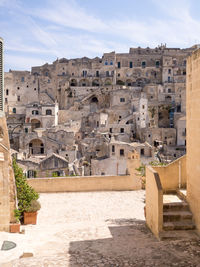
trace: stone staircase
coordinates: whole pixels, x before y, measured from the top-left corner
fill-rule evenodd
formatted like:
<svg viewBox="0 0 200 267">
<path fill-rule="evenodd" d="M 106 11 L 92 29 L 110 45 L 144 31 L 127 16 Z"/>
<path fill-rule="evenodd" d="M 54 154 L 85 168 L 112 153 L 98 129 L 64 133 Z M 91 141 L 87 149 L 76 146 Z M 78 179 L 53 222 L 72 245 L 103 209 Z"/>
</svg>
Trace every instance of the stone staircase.
<svg viewBox="0 0 200 267">
<path fill-rule="evenodd" d="M 193 221 L 193 216 L 189 208 L 189 206 L 187 202 L 183 192 L 178 192 L 174 191 L 176 192 L 165 194 L 163 196 L 163 230 L 160 235 L 160 239 L 162 240 L 167 239 L 192 239 L 197 237 L 195 230 L 195 225 Z"/>
</svg>

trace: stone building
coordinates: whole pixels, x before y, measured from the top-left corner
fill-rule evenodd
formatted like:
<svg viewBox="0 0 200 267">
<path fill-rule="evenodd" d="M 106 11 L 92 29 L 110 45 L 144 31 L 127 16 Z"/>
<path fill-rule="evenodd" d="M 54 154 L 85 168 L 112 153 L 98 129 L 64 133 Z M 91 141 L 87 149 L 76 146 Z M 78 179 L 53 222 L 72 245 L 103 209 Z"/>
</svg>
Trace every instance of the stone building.
<svg viewBox="0 0 200 267">
<path fill-rule="evenodd" d="M 24 153 L 24 158 L 35 157 L 43 157 L 54 153 L 69 157 L 69 162 L 75 167 L 71 169 L 86 169 L 82 164 L 87 161 L 87 172 L 95 174 L 91 161 L 102 162 L 110 158 L 109 149 L 112 137 L 118 142 L 126 142 L 128 147 L 132 142 L 143 143 L 148 142 L 150 146 L 156 147 L 159 142 L 163 144 L 160 151 L 163 160 L 172 160 L 184 154 L 183 143 L 177 135 L 180 129 L 180 117 L 185 117 L 185 93 L 186 59 L 191 52 L 196 49 L 196 45 L 188 49 L 170 48 L 162 45 L 155 48 L 130 48 L 129 53 L 105 53 L 101 58 L 97 57 L 92 59 L 86 57 L 73 59 L 58 59 L 51 64 L 46 64 L 42 66 L 32 67 L 31 72 L 25 71 L 10 71 L 5 74 L 5 108 L 8 121 L 9 132 L 12 148 Z"/>
</svg>

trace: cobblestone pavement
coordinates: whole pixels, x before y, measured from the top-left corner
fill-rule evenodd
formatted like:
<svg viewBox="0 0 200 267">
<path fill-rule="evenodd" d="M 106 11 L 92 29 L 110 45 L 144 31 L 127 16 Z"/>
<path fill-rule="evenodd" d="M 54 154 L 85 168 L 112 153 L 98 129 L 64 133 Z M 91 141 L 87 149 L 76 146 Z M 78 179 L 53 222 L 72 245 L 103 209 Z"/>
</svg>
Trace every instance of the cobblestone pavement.
<svg viewBox="0 0 200 267">
<path fill-rule="evenodd" d="M 29 247 L 33 249 L 34 256 L 29 258 L 24 258 L 15 260 L 3 266 L 10 267 L 49 267 L 54 266 L 58 267 L 62 266 L 79 267 L 97 267 L 156 266 L 163 267 L 167 266 L 190 267 L 195 267 L 200 266 L 200 243 L 198 240 L 170 241 L 157 241 L 145 225 L 143 212 L 144 202 L 144 191 L 129 191 L 127 192 L 104 192 L 82 193 L 41 194 L 40 199 L 42 207 L 39 213 L 38 222 L 37 226 L 25 226 L 25 234 Z"/>
</svg>

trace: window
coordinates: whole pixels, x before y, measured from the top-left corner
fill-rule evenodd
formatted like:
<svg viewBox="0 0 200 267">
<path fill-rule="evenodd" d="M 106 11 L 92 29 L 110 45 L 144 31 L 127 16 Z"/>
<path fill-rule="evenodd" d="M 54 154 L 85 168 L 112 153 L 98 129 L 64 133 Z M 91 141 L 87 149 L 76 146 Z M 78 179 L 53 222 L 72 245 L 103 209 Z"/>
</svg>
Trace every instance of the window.
<svg viewBox="0 0 200 267">
<path fill-rule="evenodd" d="M 115 153 L 115 147 L 116 146 L 112 145 L 112 153 Z"/>
<path fill-rule="evenodd" d="M 112 133 L 112 128 L 110 128 L 110 133 Z"/>
<path fill-rule="evenodd" d="M 120 149 L 120 156 L 124 156 L 124 149 Z"/>
<path fill-rule="evenodd" d="M 168 93 L 171 93 L 171 88 L 169 88 L 168 91 Z"/>
<path fill-rule="evenodd" d="M 82 74 L 84 78 L 85 77 L 87 76 L 87 71 L 85 70 L 84 69 Z"/>
<path fill-rule="evenodd" d="M 133 68 L 133 62 L 131 62 L 133 61 L 129 62 L 129 67 L 132 68 Z"/>
<path fill-rule="evenodd" d="M 97 129 L 99 126 L 99 121 L 97 121 Z"/>
<path fill-rule="evenodd" d="M 117 76 L 120 77 L 120 73 L 119 72 Z"/>
<path fill-rule="evenodd" d="M 160 61 L 156 61 L 156 65 L 155 63 L 157 69 L 158 67 L 159 69 L 160 63 Z"/>
<path fill-rule="evenodd" d="M 171 82 L 171 78 L 169 76 L 168 78 L 168 82 Z"/>
<path fill-rule="evenodd" d="M 52 110 L 48 109 L 46 111 L 46 115 L 52 115 Z"/>
<path fill-rule="evenodd" d="M 9 90 L 7 88 L 6 90 L 6 94 L 8 97 L 9 93 Z"/>
<path fill-rule="evenodd" d="M 142 68 L 145 68 L 146 66 L 146 62 L 144 61 L 142 61 Z"/>
<path fill-rule="evenodd" d="M 186 70 L 184 70 L 183 73 L 183 75 L 186 75 Z"/>
<path fill-rule="evenodd" d="M 106 77 L 109 77 L 109 71 L 106 71 Z"/>
<path fill-rule="evenodd" d="M 26 128 L 24 129 L 25 133 L 28 133 L 28 128 Z"/>
<path fill-rule="evenodd" d="M 8 103 L 8 99 L 6 97 L 5 99 L 5 103 L 7 104 Z"/>
<path fill-rule="evenodd" d="M 120 128 L 120 133 L 124 133 L 124 128 Z"/>
<path fill-rule="evenodd" d="M 111 65 L 113 65 L 113 61 L 111 59 L 110 64 Z"/>
<path fill-rule="evenodd" d="M 25 81 L 24 77 L 21 77 L 21 82 L 24 82 Z"/>
<path fill-rule="evenodd" d="M 141 155 L 144 155 L 144 149 L 141 149 L 140 153 L 141 151 Z"/>
<path fill-rule="evenodd" d="M 121 63 L 119 61 L 117 64 L 118 69 L 119 68 L 121 68 Z"/>
<path fill-rule="evenodd" d="M 32 113 L 34 115 L 38 115 L 39 114 L 38 110 L 33 110 Z"/>
<path fill-rule="evenodd" d="M 48 72 L 47 73 L 46 71 L 45 76 L 48 76 Z"/>
<path fill-rule="evenodd" d="M 168 69 L 168 74 L 171 74 L 171 69 Z"/>
<path fill-rule="evenodd" d="M 50 83 L 50 79 L 48 79 L 48 83 Z"/>
<path fill-rule="evenodd" d="M 96 77 L 99 77 L 99 71 L 96 71 Z"/>
<path fill-rule="evenodd" d="M 20 102 L 20 96 L 17 96 L 17 101 Z"/>
<path fill-rule="evenodd" d="M 16 108 L 13 108 L 13 113 L 16 113 Z"/>
<path fill-rule="evenodd" d="M 125 98 L 120 98 L 120 102 L 125 102 Z"/>
<path fill-rule="evenodd" d="M 105 64 L 106 65 L 108 65 L 108 61 L 106 59 Z"/>
<path fill-rule="evenodd" d="M 145 107 L 145 105 L 142 105 L 142 109 L 146 108 Z"/>
</svg>

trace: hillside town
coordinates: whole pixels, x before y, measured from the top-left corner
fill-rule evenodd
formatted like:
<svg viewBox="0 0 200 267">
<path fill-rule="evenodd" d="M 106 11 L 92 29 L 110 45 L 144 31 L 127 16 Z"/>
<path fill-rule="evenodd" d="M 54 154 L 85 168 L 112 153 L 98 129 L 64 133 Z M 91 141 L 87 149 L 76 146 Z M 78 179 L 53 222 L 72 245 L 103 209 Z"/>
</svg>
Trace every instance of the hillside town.
<svg viewBox="0 0 200 267">
<path fill-rule="evenodd" d="M 186 153 L 186 58 L 198 47 L 195 45 L 187 49 L 173 48 L 167 48 L 164 43 L 155 48 L 130 48 L 129 53 L 104 53 L 101 58 L 97 57 L 92 59 L 86 57 L 73 59 L 64 58 L 55 60 L 52 64 L 47 64 L 31 68 L 31 72 L 25 71 L 11 70 L 5 73 L 4 93 L 5 97 L 5 110 L 12 152 L 28 178 L 35 177 L 109 175 L 123 175 L 128 173 L 127 160 L 129 152 L 138 151 L 142 164 L 146 164 L 153 161 L 168 163 L 173 161 Z"/>
</svg>

